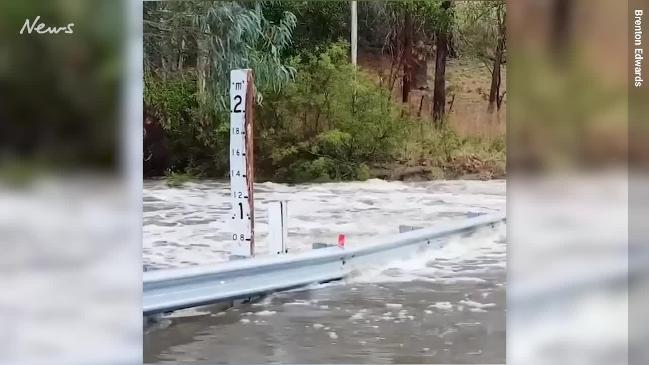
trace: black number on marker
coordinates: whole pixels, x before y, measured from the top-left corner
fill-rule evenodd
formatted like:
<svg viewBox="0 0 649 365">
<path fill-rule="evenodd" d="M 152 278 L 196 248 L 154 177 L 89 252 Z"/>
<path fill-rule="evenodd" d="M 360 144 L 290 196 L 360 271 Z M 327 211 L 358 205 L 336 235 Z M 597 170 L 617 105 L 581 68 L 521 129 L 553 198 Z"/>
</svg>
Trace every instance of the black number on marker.
<svg viewBox="0 0 649 365">
<path fill-rule="evenodd" d="M 243 205 L 240 201 L 238 204 L 239 204 L 240 212 L 240 219 L 243 219 Z"/>
<path fill-rule="evenodd" d="M 239 149 L 232 149 L 232 155 L 240 156 L 240 152 Z"/>
<path fill-rule="evenodd" d="M 241 113 L 241 110 L 237 108 L 239 108 L 242 102 L 242 97 L 239 95 L 235 95 L 234 99 L 236 102 L 236 103 L 233 109 L 233 113 Z"/>
</svg>

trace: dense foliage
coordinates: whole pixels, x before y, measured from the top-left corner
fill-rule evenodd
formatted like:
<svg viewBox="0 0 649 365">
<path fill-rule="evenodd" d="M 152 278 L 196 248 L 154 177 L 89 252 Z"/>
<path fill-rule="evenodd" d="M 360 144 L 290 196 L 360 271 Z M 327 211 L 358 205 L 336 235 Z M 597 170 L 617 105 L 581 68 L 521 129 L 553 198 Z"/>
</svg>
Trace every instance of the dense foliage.
<svg viewBox="0 0 649 365">
<path fill-rule="evenodd" d="M 288 1 L 269 1 L 264 3 L 263 12 L 269 21 L 278 22 L 288 13 L 293 14 L 296 18 L 296 23 L 292 38 L 292 47 L 285 49 L 285 55 L 292 56 L 304 52 L 311 52 L 317 47 L 321 47 L 340 40 L 349 38 L 349 1 L 323 1 L 301 0 L 290 0 Z"/>
<path fill-rule="evenodd" d="M 270 91 L 256 112 L 256 155 L 259 174 L 268 178 L 291 181 L 368 178 L 368 163 L 390 161 L 403 137 L 403 120 L 400 109 L 392 104 L 387 93 L 372 83 L 364 73 L 353 70 L 347 59 L 348 50 L 344 44 L 334 44 L 328 48 L 306 56 L 305 60 L 293 59 L 298 77 L 281 92 Z M 148 75 L 145 81 L 145 105 L 157 111 L 161 123 L 170 136 L 174 170 L 186 170 L 219 176 L 227 172 L 228 114 L 222 113 L 212 114 L 211 129 L 202 128 L 196 121 L 199 105 L 196 99 L 196 84 L 193 79 L 179 75 L 163 80 Z"/>
<path fill-rule="evenodd" d="M 450 128 L 433 128 L 432 124 L 410 112 L 404 105 L 393 100 L 392 91 L 365 70 L 352 66 L 349 61 L 349 43 L 339 40 L 348 36 L 348 2 L 279 1 L 259 2 L 246 1 L 224 2 L 185 1 L 179 2 L 145 3 L 145 116 L 159 124 L 165 136 L 158 149 L 166 151 L 170 158 L 165 168 L 172 181 L 183 181 L 183 174 L 226 178 L 228 171 L 229 115 L 226 103 L 230 68 L 250 68 L 254 69 L 257 100 L 255 111 L 255 162 L 257 179 L 293 182 L 365 179 L 382 175 L 375 171 L 419 166 L 430 177 L 452 176 L 454 172 L 474 173 L 466 156 L 479 156 L 480 164 L 490 159 L 498 171 L 504 170 L 504 148 L 498 140 L 494 142 L 460 137 Z M 403 1 L 370 4 L 361 9 L 361 24 L 369 25 L 369 13 L 392 15 L 392 24 L 364 39 L 370 42 L 400 42 L 396 31 L 405 14 L 414 14 L 414 27 L 421 42 L 431 42 L 437 32 L 450 26 L 452 12 L 441 11 L 441 1 L 418 2 Z M 374 22 L 371 26 L 378 30 L 382 25 Z M 387 174 L 394 179 L 399 175 Z"/>
<path fill-rule="evenodd" d="M 167 2 L 145 3 L 145 72 L 159 76 L 164 80 L 170 74 L 192 72 L 196 76 L 198 100 L 205 109 L 218 112 L 227 110 L 229 74 L 230 70 L 240 68 L 251 68 L 255 70 L 255 83 L 258 89 L 257 95 L 260 102 L 266 89 L 277 91 L 293 78 L 295 70 L 284 63 L 281 54 L 292 43 L 292 31 L 296 24 L 296 17 L 291 12 L 283 12 L 274 22 L 265 18 L 261 3 L 245 4 L 234 2 L 204 1 L 171 1 Z"/>
<path fill-rule="evenodd" d="M 368 164 L 388 161 L 394 157 L 397 146 L 403 139 L 403 120 L 400 109 L 390 101 L 389 94 L 372 83 L 367 75 L 360 71 L 354 71 L 348 60 L 348 49 L 344 44 L 336 43 L 326 49 L 308 55 L 298 64 L 298 77 L 285 90 L 263 105 L 259 114 L 261 122 L 258 126 L 261 154 L 267 154 L 271 161 L 263 165 L 274 171 L 273 178 L 295 181 L 303 180 L 352 179 L 368 178 Z"/>
</svg>

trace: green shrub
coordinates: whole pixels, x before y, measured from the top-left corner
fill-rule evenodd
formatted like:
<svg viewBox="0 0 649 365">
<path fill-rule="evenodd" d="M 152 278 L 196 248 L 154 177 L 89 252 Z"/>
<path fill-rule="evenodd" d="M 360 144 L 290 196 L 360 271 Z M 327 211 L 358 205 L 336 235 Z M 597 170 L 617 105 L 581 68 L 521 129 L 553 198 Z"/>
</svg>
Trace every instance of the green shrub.
<svg viewBox="0 0 649 365">
<path fill-rule="evenodd" d="M 201 108 L 196 98 L 196 79 L 190 71 L 185 73 L 168 75 L 164 78 L 151 73 L 145 74 L 144 100 L 145 108 L 157 117 L 165 131 L 168 140 L 171 159 L 170 169 L 175 172 L 193 171 L 212 176 L 220 177 L 227 173 L 228 169 L 229 120 L 226 114 L 216 115 L 212 108 Z"/>
<path fill-rule="evenodd" d="M 367 180 L 371 177 L 369 168 L 366 164 L 362 163 L 357 166 L 355 173 L 356 180 L 358 180 L 362 181 Z"/>
<path fill-rule="evenodd" d="M 196 88 L 196 81 L 184 75 L 171 75 L 164 79 L 156 75 L 150 73 L 145 75 L 144 82 L 144 103 L 158 118 L 163 127 L 170 132 L 175 132 L 183 129 L 190 116 L 197 107 L 195 96 Z"/>
<path fill-rule="evenodd" d="M 265 119 L 257 127 L 264 128 L 257 133 L 264 136 L 259 146 L 259 154 L 269 155 L 276 178 L 291 180 L 310 178 L 322 179 L 324 175 L 333 180 L 365 179 L 369 177 L 369 164 L 386 162 L 394 158 L 405 139 L 402 109 L 391 102 L 389 94 L 374 84 L 366 74 L 353 68 L 348 61 L 348 49 L 346 43 L 336 43 L 323 50 L 318 49 L 313 53 L 303 56 L 304 60 L 294 59 L 298 74 L 295 81 L 279 94 L 268 96 L 259 113 Z M 287 175 L 283 166 L 292 166 L 300 171 Z"/>
<path fill-rule="evenodd" d="M 165 176 L 165 183 L 170 187 L 182 187 L 186 183 L 194 179 L 194 176 L 187 173 L 178 173 L 169 171 Z"/>
<path fill-rule="evenodd" d="M 286 177 L 288 181 L 296 183 L 309 181 L 318 182 L 326 182 L 331 180 L 330 175 L 330 171 L 335 163 L 326 157 L 321 157 L 311 161 L 307 161 L 301 160 L 294 163 L 289 167 L 289 171 Z"/>
<path fill-rule="evenodd" d="M 490 150 L 494 152 L 505 152 L 506 150 L 506 142 L 504 136 L 499 136 L 501 137 L 494 138 L 491 142 L 490 146 Z"/>
</svg>

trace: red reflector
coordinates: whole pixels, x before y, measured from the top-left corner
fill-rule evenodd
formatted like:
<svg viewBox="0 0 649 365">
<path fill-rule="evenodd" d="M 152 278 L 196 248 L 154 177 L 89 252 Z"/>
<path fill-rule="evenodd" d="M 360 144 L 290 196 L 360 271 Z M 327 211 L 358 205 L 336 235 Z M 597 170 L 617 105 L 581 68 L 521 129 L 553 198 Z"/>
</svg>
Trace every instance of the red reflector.
<svg viewBox="0 0 649 365">
<path fill-rule="evenodd" d="M 339 234 L 338 237 L 338 246 L 340 247 L 344 247 L 345 243 L 345 235 L 343 234 Z"/>
</svg>

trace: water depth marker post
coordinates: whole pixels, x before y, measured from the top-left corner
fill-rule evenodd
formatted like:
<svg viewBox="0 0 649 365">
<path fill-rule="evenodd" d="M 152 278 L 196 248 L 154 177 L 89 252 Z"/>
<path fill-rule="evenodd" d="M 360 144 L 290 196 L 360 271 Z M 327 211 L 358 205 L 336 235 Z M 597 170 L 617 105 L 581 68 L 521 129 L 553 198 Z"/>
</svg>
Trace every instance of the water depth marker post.
<svg viewBox="0 0 649 365">
<path fill-rule="evenodd" d="M 267 203 L 268 221 L 268 249 L 270 254 L 283 254 L 288 253 L 287 236 L 287 226 L 288 214 L 287 209 L 288 201 L 273 201 Z"/>
<path fill-rule="evenodd" d="M 253 187 L 254 180 L 253 159 L 253 117 L 254 91 L 252 69 L 236 69 L 231 71 L 230 78 L 231 82 L 230 87 L 230 176 L 232 207 L 231 218 L 232 243 L 230 253 L 232 258 L 246 258 L 254 255 L 254 210 Z"/>
</svg>

